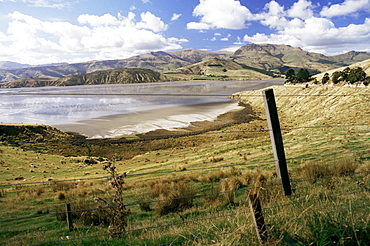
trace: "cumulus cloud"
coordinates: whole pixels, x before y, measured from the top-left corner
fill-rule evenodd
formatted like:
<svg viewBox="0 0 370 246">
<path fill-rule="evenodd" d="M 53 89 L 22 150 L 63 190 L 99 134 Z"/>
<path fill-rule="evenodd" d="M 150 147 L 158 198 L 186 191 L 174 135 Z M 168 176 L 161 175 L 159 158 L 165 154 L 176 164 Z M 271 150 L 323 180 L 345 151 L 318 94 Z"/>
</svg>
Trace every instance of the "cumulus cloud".
<svg viewBox="0 0 370 246">
<path fill-rule="evenodd" d="M 180 49 L 182 43 L 187 42 L 187 39 L 167 38 L 160 33 L 167 30 L 168 26 L 159 18 L 149 12 L 142 13 L 140 16 L 140 21 L 135 21 L 135 13 L 128 13 L 128 16 L 106 14 L 101 16 L 91 15 L 80 15 L 77 20 L 79 24 L 75 25 L 68 22 L 56 22 L 44 21 L 16 11 L 8 15 L 11 19 L 8 28 L 7 33 L 0 33 L 0 56 L 1 60 L 13 60 L 21 62 L 35 64 L 57 62 L 77 62 L 85 60 L 102 59 L 113 59 L 126 58 L 130 56 L 155 50 L 161 50 Z M 22 60 L 16 59 L 22 56 Z"/>
<path fill-rule="evenodd" d="M 135 25 L 139 28 L 142 28 L 151 30 L 155 32 L 167 31 L 168 25 L 163 22 L 160 18 L 155 16 L 155 15 L 148 11 L 144 13 L 141 13 L 141 22 L 140 22 Z"/>
<path fill-rule="evenodd" d="M 348 15 L 362 10 L 370 10 L 370 0 L 346 0 L 342 3 L 338 4 L 334 4 L 330 6 L 325 6 L 322 10 L 320 14 L 325 17 L 331 17 Z"/>
<path fill-rule="evenodd" d="M 289 9 L 287 13 L 289 17 L 297 18 L 306 19 L 310 18 L 314 16 L 313 10 L 313 6 L 311 1 L 303 0 L 299 0 L 299 1 L 294 3 L 292 7 Z"/>
<path fill-rule="evenodd" d="M 257 33 L 253 35 L 245 35 L 242 41 L 256 43 L 263 43 L 286 44 L 302 48 L 306 50 L 324 53 L 334 53 L 338 50 L 344 47 L 351 47 L 351 49 L 365 50 L 368 49 L 365 45 L 370 38 L 370 20 L 368 17 L 363 24 L 353 24 L 343 27 L 336 27 L 334 23 L 329 18 L 317 17 L 313 14 L 313 7 L 311 2 L 304 0 L 298 0 L 290 9 L 286 10 L 276 2 L 272 1 L 267 5 L 262 13 L 256 14 L 256 18 L 264 25 L 277 32 L 271 34 Z M 308 13 L 299 15 L 299 10 L 304 10 Z"/>
<path fill-rule="evenodd" d="M 216 28 L 235 29 L 242 29 L 246 27 L 245 22 L 250 19 L 252 15 L 250 11 L 247 7 L 241 5 L 239 1 L 235 0 L 200 0 L 200 3 L 194 8 L 193 15 L 196 17 L 201 17 L 200 22 L 191 22 L 187 24 L 187 29 L 194 29 L 203 30 Z"/>
</svg>

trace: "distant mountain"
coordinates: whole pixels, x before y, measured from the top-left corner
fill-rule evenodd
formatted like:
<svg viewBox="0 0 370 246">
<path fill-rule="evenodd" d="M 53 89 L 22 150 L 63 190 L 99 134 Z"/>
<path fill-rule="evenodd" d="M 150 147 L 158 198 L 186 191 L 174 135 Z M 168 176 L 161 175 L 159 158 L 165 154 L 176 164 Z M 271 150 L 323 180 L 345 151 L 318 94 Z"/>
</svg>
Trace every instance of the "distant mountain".
<svg viewBox="0 0 370 246">
<path fill-rule="evenodd" d="M 249 44 L 238 49 L 232 56 L 233 59 L 238 62 L 248 66 L 278 73 L 284 73 L 290 68 L 295 69 L 306 68 L 312 72 L 310 73 L 326 71 L 335 68 L 348 65 L 363 60 L 370 59 L 370 53 L 366 52 L 349 52 L 345 54 L 334 56 L 324 56 L 326 55 L 305 51 L 300 48 L 292 47 L 288 45 L 257 44 Z"/>
<path fill-rule="evenodd" d="M 185 49 L 187 50 L 166 52 L 161 51 L 157 52 L 153 52 L 132 57 L 128 59 L 118 60 L 93 61 L 82 63 L 35 67 L 19 69 L 0 70 L 0 82 L 7 82 L 23 78 L 59 78 L 70 75 L 77 75 L 91 73 L 91 72 L 125 68 L 140 68 L 149 69 L 160 72 L 174 69 L 180 67 L 199 62 L 210 57 L 218 56 L 223 57 L 229 57 L 233 52 L 217 52 L 189 49 Z"/>
<path fill-rule="evenodd" d="M 14 62 L 8 61 L 0 61 L 0 70 L 7 69 L 19 69 L 29 67 L 31 67 L 31 65 L 26 64 L 22 64 Z"/>
<path fill-rule="evenodd" d="M 370 59 L 370 53 L 368 52 L 361 52 L 351 51 L 344 54 L 329 57 L 332 61 L 336 62 L 338 65 L 347 66 L 356 62 L 364 61 L 365 60 Z"/>
<path fill-rule="evenodd" d="M 363 60 L 370 59 L 370 53 L 366 52 L 357 52 L 353 51 L 343 54 L 335 56 L 326 56 L 322 54 L 304 51 L 304 50 L 287 45 L 259 44 L 249 44 L 239 48 L 236 52 L 219 51 L 219 52 L 189 49 L 165 52 L 163 51 L 148 53 L 121 60 L 92 61 L 83 63 L 42 66 L 22 68 L 16 68 L 0 70 L 0 83 L 29 78 L 46 78 L 53 80 L 71 75 L 81 75 L 101 71 L 126 68 L 135 68 L 150 69 L 157 72 L 166 73 L 178 79 L 188 79 L 193 77 L 185 75 L 191 70 L 195 71 L 194 75 L 207 74 L 207 71 L 217 71 L 210 69 L 209 64 L 197 64 L 210 58 L 215 57 L 223 58 L 234 63 L 223 64 L 224 68 L 230 72 L 218 74 L 232 79 L 231 71 L 235 71 L 235 75 L 253 71 L 260 74 L 269 75 L 280 76 L 286 72 L 290 68 L 297 70 L 301 68 L 307 68 L 311 73 L 318 73 L 348 65 Z M 232 69 L 237 63 L 243 69 Z M 44 81 L 29 81 L 32 83 L 47 83 Z M 255 74 L 249 78 L 255 78 L 260 75 Z M 179 67 L 184 69 L 177 70 Z M 173 75 L 177 73 L 178 77 Z"/>
<path fill-rule="evenodd" d="M 159 82 L 165 80 L 162 74 L 148 69 L 134 69 L 127 68 L 123 69 L 109 70 L 95 72 L 82 75 L 72 75 L 57 79 L 33 78 L 20 79 L 15 81 L 8 82 L 0 84 L 0 88 L 8 88 L 31 87 L 54 86 L 66 86 L 85 85 L 108 84 L 117 84 L 140 83 L 144 83 Z"/>
<path fill-rule="evenodd" d="M 218 77 L 226 79 L 264 79 L 271 78 L 271 76 L 251 68 L 241 65 L 229 58 L 227 59 L 219 57 L 212 57 L 203 61 L 183 67 L 168 71 L 163 73 L 169 76 L 175 76 L 190 79 L 194 79 L 208 77 Z M 179 76 L 183 74 L 185 76 Z"/>
</svg>

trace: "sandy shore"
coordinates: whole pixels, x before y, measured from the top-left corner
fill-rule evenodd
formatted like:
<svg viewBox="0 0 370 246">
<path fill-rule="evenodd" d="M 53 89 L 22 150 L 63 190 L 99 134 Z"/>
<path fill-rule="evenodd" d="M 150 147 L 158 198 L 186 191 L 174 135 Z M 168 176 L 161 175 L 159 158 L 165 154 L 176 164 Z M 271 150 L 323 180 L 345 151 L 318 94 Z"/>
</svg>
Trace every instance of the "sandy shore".
<svg viewBox="0 0 370 246">
<path fill-rule="evenodd" d="M 76 132 L 91 138 L 114 138 L 128 136 L 135 136 L 141 134 L 157 134 L 181 129 L 187 131 L 198 131 L 202 129 L 201 125 L 209 127 L 214 123 L 218 116 L 222 115 L 228 112 L 232 112 L 243 109 L 238 103 L 234 101 L 228 102 L 221 102 L 171 107 L 147 111 L 143 111 L 132 114 L 128 114 L 114 115 L 81 121 L 76 124 L 55 125 L 59 130 L 70 132 Z M 223 120 L 223 125 L 231 122 Z M 217 125 L 221 122 L 218 121 Z"/>
</svg>

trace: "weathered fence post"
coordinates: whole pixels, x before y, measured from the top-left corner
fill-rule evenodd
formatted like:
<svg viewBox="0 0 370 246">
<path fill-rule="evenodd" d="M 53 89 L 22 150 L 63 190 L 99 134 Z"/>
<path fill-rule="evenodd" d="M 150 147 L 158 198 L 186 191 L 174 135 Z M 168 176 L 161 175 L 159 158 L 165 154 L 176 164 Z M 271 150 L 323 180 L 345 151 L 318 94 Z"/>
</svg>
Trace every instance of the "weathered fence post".
<svg viewBox="0 0 370 246">
<path fill-rule="evenodd" d="M 267 232 L 261 206 L 259 198 L 257 193 L 248 193 L 248 198 L 253 220 L 256 231 L 257 236 L 260 242 L 262 243 L 267 241 Z"/>
<path fill-rule="evenodd" d="M 273 89 L 267 89 L 262 92 L 264 99 L 264 103 L 268 124 L 272 146 L 276 167 L 277 175 L 281 182 L 284 190 L 285 195 L 288 196 L 292 194 L 291 187 L 289 177 L 284 149 L 281 132 L 279 120 L 274 95 Z"/>
<path fill-rule="evenodd" d="M 69 231 L 72 231 L 74 229 L 73 226 L 71 212 L 70 205 L 68 202 L 66 205 L 66 217 Z"/>
</svg>

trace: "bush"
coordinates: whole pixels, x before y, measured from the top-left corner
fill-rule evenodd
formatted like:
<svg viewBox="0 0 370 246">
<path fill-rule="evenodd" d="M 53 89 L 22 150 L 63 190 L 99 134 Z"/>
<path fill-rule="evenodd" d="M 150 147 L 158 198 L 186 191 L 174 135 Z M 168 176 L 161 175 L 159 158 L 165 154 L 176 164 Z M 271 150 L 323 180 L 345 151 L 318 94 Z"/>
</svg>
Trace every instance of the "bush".
<svg viewBox="0 0 370 246">
<path fill-rule="evenodd" d="M 152 187 L 151 186 L 150 194 L 159 200 L 156 205 L 156 209 L 159 215 L 165 215 L 174 212 L 179 212 L 192 207 L 194 198 L 191 196 L 195 196 L 195 191 L 184 182 L 173 182 L 169 183 L 161 182 L 163 183 L 158 183 Z"/>
<path fill-rule="evenodd" d="M 325 73 L 324 77 L 322 79 L 322 84 L 326 84 L 330 79 L 329 74 L 327 73 Z"/>
<path fill-rule="evenodd" d="M 227 203 L 230 204 L 234 204 L 235 200 L 235 193 L 234 191 L 238 190 L 241 186 L 242 188 L 242 183 L 240 179 L 236 177 L 232 177 L 232 178 L 225 178 L 221 184 L 221 192 L 223 192 L 223 194 Z"/>
<path fill-rule="evenodd" d="M 325 165 L 320 164 L 316 163 L 309 163 L 307 164 L 303 164 L 298 171 L 300 175 L 307 179 L 311 183 L 316 183 L 318 179 L 323 177 L 332 175 L 332 174 L 329 168 Z"/>
</svg>

